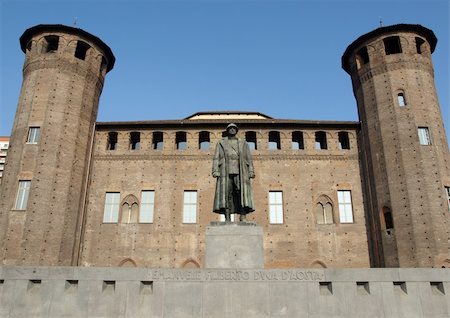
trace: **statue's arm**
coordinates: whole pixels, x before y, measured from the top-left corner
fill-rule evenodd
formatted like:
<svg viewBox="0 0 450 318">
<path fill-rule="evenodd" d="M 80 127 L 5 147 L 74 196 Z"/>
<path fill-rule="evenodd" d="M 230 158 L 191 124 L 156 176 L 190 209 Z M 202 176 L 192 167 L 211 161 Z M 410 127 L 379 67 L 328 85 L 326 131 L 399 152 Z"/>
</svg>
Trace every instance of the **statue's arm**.
<svg viewBox="0 0 450 318">
<path fill-rule="evenodd" d="M 247 142 L 245 142 L 245 148 L 244 146 L 245 151 L 246 161 L 248 164 L 249 177 L 251 178 L 255 178 L 255 174 L 253 164 L 251 153 Z"/>
<path fill-rule="evenodd" d="M 212 176 L 215 177 L 215 178 L 220 176 L 220 169 L 219 165 L 220 159 L 220 153 L 219 144 L 217 144 L 215 149 L 215 153 L 213 159 L 212 172 Z"/>
</svg>

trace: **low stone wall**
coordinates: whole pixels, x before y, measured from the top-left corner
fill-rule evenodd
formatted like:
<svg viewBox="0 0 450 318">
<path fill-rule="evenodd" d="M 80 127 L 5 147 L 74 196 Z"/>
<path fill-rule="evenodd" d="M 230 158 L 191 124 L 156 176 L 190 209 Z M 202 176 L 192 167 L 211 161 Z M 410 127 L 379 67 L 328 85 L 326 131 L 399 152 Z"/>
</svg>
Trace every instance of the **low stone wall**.
<svg viewBox="0 0 450 318">
<path fill-rule="evenodd" d="M 450 269 L 319 269 L 252 270 L 166 269 L 56 267 L 0 267 L 0 317 L 169 317 L 225 317 L 229 318 L 304 317 L 450 317 Z"/>
</svg>

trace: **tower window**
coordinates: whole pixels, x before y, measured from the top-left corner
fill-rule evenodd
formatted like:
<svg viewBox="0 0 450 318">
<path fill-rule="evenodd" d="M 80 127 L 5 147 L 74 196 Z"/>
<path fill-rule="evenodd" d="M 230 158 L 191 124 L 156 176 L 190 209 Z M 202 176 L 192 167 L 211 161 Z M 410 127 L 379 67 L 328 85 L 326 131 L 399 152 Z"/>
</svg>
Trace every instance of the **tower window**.
<svg viewBox="0 0 450 318">
<path fill-rule="evenodd" d="M 132 150 L 136 150 L 140 149 L 140 132 L 131 132 L 130 135 L 130 149 Z"/>
<path fill-rule="evenodd" d="M 347 150 L 350 149 L 350 144 L 348 132 L 339 132 L 338 135 L 339 145 L 339 149 L 343 150 Z"/>
<path fill-rule="evenodd" d="M 202 150 L 209 150 L 210 148 L 210 133 L 206 131 L 201 131 L 199 134 L 199 149 Z"/>
<path fill-rule="evenodd" d="M 400 92 L 402 93 L 398 93 L 397 98 L 399 106 L 402 107 L 406 106 L 406 102 L 405 98 L 404 93 Z"/>
<path fill-rule="evenodd" d="M 29 180 L 20 180 L 15 204 L 15 210 L 26 210 L 27 206 L 27 203 L 31 186 L 31 181 Z"/>
<path fill-rule="evenodd" d="M 422 39 L 418 37 L 416 37 L 415 40 L 416 46 L 416 50 L 418 54 L 422 54 L 424 52 L 425 46 L 424 48 L 425 41 Z"/>
<path fill-rule="evenodd" d="M 319 131 L 315 133 L 315 149 L 320 150 L 327 149 L 327 142 L 326 133 L 322 131 Z"/>
<path fill-rule="evenodd" d="M 183 223 L 196 223 L 197 205 L 197 191 L 184 191 L 183 215 Z"/>
<path fill-rule="evenodd" d="M 82 41 L 77 41 L 77 44 L 75 52 L 75 57 L 82 60 L 85 60 L 87 51 L 90 47 L 88 44 Z"/>
<path fill-rule="evenodd" d="M 272 224 L 283 224 L 283 205 L 282 192 L 280 191 L 270 191 L 269 194 L 269 223 Z"/>
<path fill-rule="evenodd" d="M 252 150 L 257 150 L 257 141 L 256 132 L 252 131 L 248 131 L 247 133 L 246 131 L 245 138 L 246 140 L 251 151 Z"/>
<path fill-rule="evenodd" d="M 393 37 L 388 37 L 383 40 L 385 48 L 385 51 L 386 55 L 402 53 L 402 49 L 400 41 L 400 38 L 397 36 L 391 36 Z"/>
<path fill-rule="evenodd" d="M 339 214 L 340 216 L 340 223 L 353 223 L 353 215 L 352 206 L 351 191 L 347 190 L 339 190 L 338 193 Z"/>
<path fill-rule="evenodd" d="M 304 149 L 304 143 L 303 132 L 299 131 L 295 131 L 293 132 L 292 133 L 292 149 L 296 150 L 303 149 Z"/>
<path fill-rule="evenodd" d="M 103 223 L 116 223 L 118 222 L 119 210 L 119 205 L 120 193 L 118 192 L 106 192 L 105 199 L 105 201 Z"/>
<path fill-rule="evenodd" d="M 269 150 L 277 150 L 281 149 L 280 133 L 277 131 L 270 131 L 269 134 L 269 141 L 268 146 Z"/>
<path fill-rule="evenodd" d="M 153 132 L 152 144 L 152 148 L 155 150 L 163 150 L 164 146 L 163 137 L 163 133 L 161 132 Z"/>
<path fill-rule="evenodd" d="M 44 37 L 45 40 L 43 48 L 43 51 L 44 53 L 55 52 L 58 50 L 59 42 L 59 36 L 51 35 Z"/>
<path fill-rule="evenodd" d="M 429 131 L 427 127 L 419 127 L 418 130 L 419 141 L 420 145 L 431 145 L 431 139 L 429 133 Z"/>
<path fill-rule="evenodd" d="M 40 127 L 30 127 L 28 132 L 27 143 L 34 144 L 35 144 L 38 142 L 40 134 Z"/>
<path fill-rule="evenodd" d="M 180 131 L 181 132 L 176 132 L 176 138 L 175 143 L 176 141 L 176 149 L 179 150 L 185 150 L 187 147 L 187 141 L 186 132 Z"/>
<path fill-rule="evenodd" d="M 109 132 L 108 135 L 108 139 L 107 150 L 116 150 L 117 146 L 117 142 L 118 134 L 117 132 Z"/>
<path fill-rule="evenodd" d="M 387 207 L 383 207 L 383 216 L 385 227 L 387 230 L 395 228 L 394 227 L 393 221 L 392 214 L 391 210 Z"/>
<path fill-rule="evenodd" d="M 104 75 L 103 73 L 106 71 L 107 67 L 107 61 L 105 57 L 103 55 L 102 57 L 100 67 L 100 72 Z"/>
<path fill-rule="evenodd" d="M 447 195 L 448 210 L 450 211 L 450 187 L 445 187 L 445 192 Z"/>
<path fill-rule="evenodd" d="M 363 47 L 356 53 L 356 57 L 357 69 L 359 69 L 364 65 L 368 63 L 369 63 L 369 57 L 367 49 L 367 47 Z"/>
<path fill-rule="evenodd" d="M 29 41 L 27 44 L 26 48 L 28 52 L 31 51 L 32 47 L 32 41 Z"/>
</svg>

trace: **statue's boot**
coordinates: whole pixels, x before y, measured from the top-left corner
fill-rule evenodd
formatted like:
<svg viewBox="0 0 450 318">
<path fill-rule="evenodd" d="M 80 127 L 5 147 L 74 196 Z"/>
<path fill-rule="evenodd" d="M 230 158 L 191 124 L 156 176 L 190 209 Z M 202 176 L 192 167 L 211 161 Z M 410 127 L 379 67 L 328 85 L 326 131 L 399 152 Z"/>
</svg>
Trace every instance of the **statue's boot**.
<svg viewBox="0 0 450 318">
<path fill-rule="evenodd" d="M 231 215 L 229 211 L 226 211 L 225 214 L 225 222 L 231 222 Z"/>
<path fill-rule="evenodd" d="M 245 222 L 246 220 L 246 214 L 240 214 L 240 222 Z"/>
</svg>

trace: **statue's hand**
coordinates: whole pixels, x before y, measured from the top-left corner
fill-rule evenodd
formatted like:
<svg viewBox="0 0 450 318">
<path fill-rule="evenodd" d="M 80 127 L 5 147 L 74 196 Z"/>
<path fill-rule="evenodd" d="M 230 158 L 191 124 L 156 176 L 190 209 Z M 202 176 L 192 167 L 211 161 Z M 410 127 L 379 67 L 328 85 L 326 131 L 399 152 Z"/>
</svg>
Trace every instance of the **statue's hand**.
<svg viewBox="0 0 450 318">
<path fill-rule="evenodd" d="M 253 172 L 249 172 L 249 177 L 251 178 L 255 178 L 255 173 Z"/>
<path fill-rule="evenodd" d="M 215 179 L 216 178 L 220 177 L 220 173 L 218 172 L 213 172 L 212 175 Z"/>
</svg>

